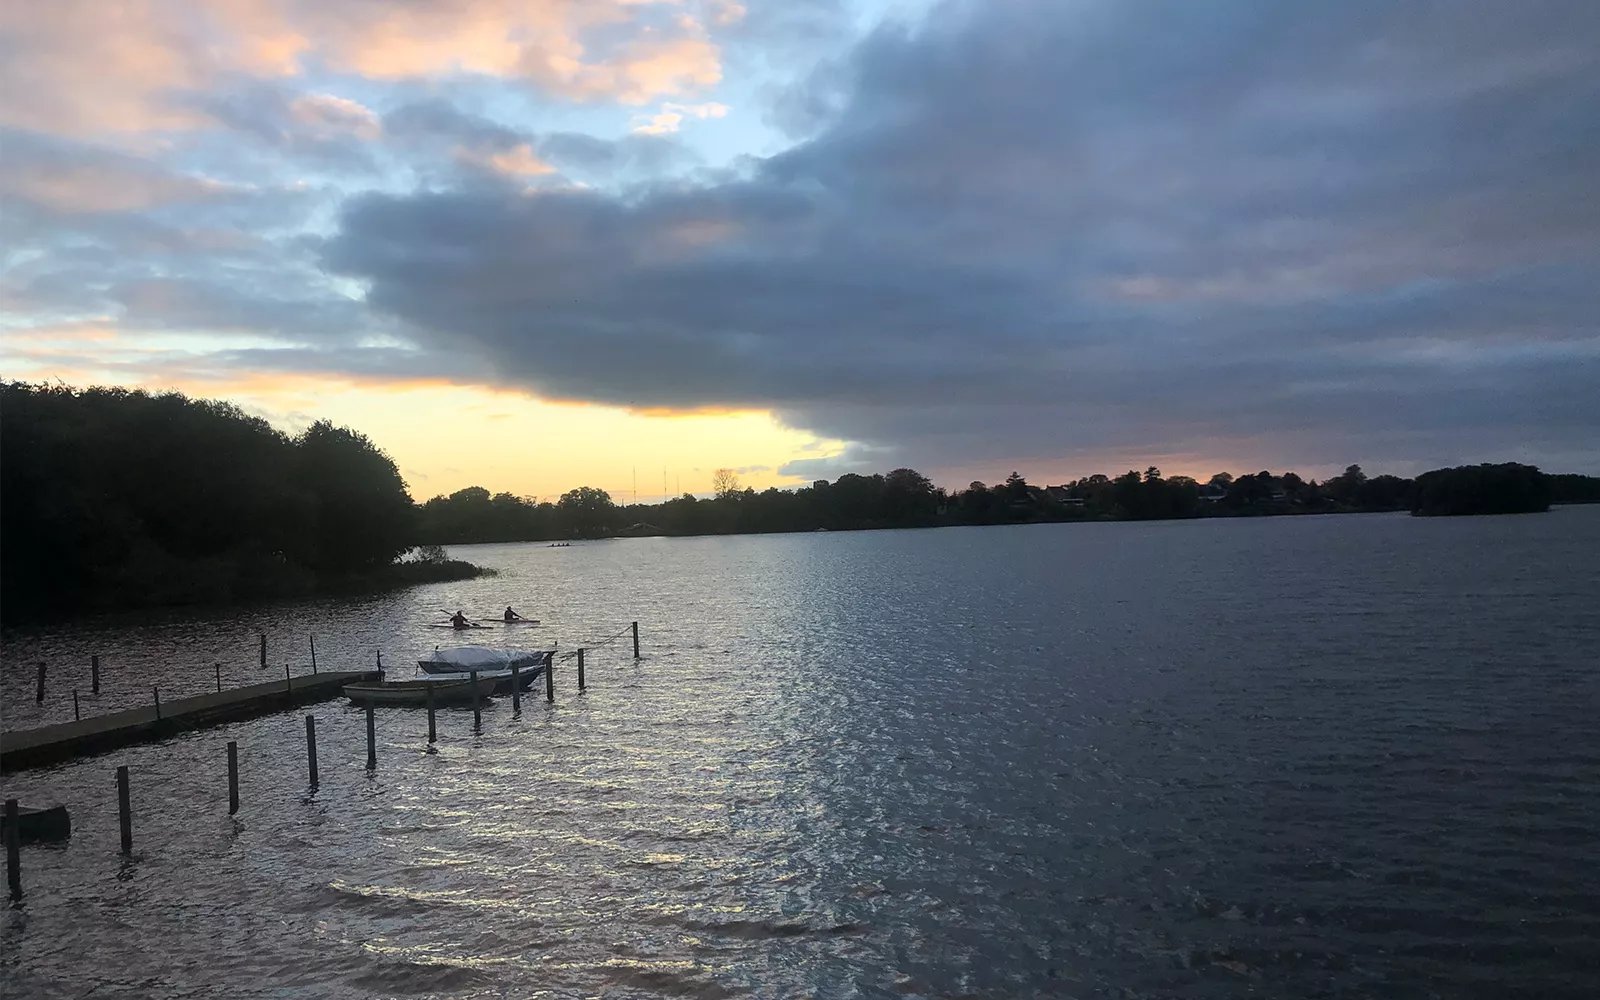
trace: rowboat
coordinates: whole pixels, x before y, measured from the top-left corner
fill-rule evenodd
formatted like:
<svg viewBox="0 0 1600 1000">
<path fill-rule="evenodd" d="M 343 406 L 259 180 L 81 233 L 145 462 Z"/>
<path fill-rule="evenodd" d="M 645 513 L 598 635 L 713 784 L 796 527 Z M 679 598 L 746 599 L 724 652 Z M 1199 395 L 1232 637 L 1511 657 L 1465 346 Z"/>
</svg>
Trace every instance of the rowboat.
<svg viewBox="0 0 1600 1000">
<path fill-rule="evenodd" d="M 472 671 L 508 670 L 513 666 L 528 668 L 540 666 L 553 649 L 529 650 L 502 650 L 476 645 L 468 645 L 435 650 L 431 656 L 417 661 L 422 672 L 429 674 L 452 674 Z"/>
<path fill-rule="evenodd" d="M 71 828 L 70 817 L 65 807 L 59 805 L 45 808 L 18 807 L 18 837 L 20 843 L 31 843 L 67 840 L 70 836 Z M 0 815 L 0 832 L 5 830 L 4 818 Z"/>
<path fill-rule="evenodd" d="M 529 651 L 506 651 L 477 646 L 468 646 L 436 651 L 431 658 L 417 661 L 423 674 L 436 679 L 459 679 L 470 671 L 477 670 L 480 678 L 491 674 L 500 679 L 494 692 L 498 694 L 510 694 L 514 676 L 523 690 L 528 689 L 545 668 L 554 653 L 553 649 Z"/>
<path fill-rule="evenodd" d="M 493 671 L 485 673 L 480 671 L 475 685 L 469 675 L 454 675 L 440 678 L 424 677 L 372 682 L 356 682 L 343 687 L 343 694 L 353 702 L 394 705 L 424 705 L 428 702 L 430 688 L 435 704 L 470 704 L 476 699 L 489 698 L 503 681 L 508 682 L 511 676 L 510 671 Z"/>
</svg>

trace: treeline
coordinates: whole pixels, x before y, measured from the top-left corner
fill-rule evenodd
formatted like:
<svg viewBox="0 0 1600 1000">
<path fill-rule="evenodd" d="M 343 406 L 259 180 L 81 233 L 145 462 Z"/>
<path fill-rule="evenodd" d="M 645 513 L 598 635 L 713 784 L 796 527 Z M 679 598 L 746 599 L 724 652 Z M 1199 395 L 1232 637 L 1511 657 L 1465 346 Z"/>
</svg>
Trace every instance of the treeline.
<svg viewBox="0 0 1600 1000">
<path fill-rule="evenodd" d="M 719 534 L 1088 520 L 1124 520 L 1409 510 L 1423 514 L 1441 513 L 1436 496 L 1454 496 L 1449 512 L 1496 512 L 1507 506 L 1496 483 L 1506 477 L 1476 470 L 1507 470 L 1511 482 L 1527 478 L 1522 469 L 1548 485 L 1553 502 L 1600 500 L 1600 477 L 1546 476 L 1530 466 L 1474 466 L 1470 475 L 1441 478 L 1442 469 L 1414 480 L 1388 475 L 1369 477 L 1355 464 L 1342 474 L 1320 483 L 1292 473 L 1217 474 L 1204 483 L 1185 476 L 1164 477 L 1157 467 L 1113 477 L 1095 475 L 1057 486 L 1037 486 L 1015 473 L 999 484 L 974 483 L 950 493 L 911 468 L 870 476 L 850 474 L 797 489 L 740 489 L 733 474 L 719 469 L 720 490 L 714 498 L 702 499 L 689 494 L 658 504 L 618 506 L 605 491 L 585 486 L 546 504 L 474 487 L 429 500 L 421 509 L 420 538 L 438 544 L 566 539 L 580 537 Z"/>
<path fill-rule="evenodd" d="M 417 536 L 417 511 L 394 462 L 360 433 L 322 421 L 292 438 L 227 403 L 112 388 L 85 388 L 0 382 L 3 453 L 0 462 L 0 531 L 5 543 L 0 568 L 0 600 L 6 620 L 116 607 L 210 602 L 307 594 L 331 588 L 379 586 L 468 573 L 466 565 L 396 564 Z"/>
</svg>

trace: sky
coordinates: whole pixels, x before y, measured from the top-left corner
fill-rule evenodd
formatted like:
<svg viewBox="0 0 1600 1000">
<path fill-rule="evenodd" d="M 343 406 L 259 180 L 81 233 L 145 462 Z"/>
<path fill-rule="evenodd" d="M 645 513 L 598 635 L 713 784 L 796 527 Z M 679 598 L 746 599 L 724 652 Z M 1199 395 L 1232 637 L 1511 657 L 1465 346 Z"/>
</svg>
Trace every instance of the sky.
<svg viewBox="0 0 1600 1000">
<path fill-rule="evenodd" d="M 910 466 L 951 487 L 1019 471 L 1036 484 L 1157 465 L 1170 475 L 1270 469 L 1326 477 L 1351 464 L 1403 475 L 1460 462 L 1526 461 L 1553 471 L 1600 472 L 1600 4 L 1587 0 L 1350 0 L 1330 5 L 1257 0 L 991 0 L 982 3 L 821 0 L 58 0 L 0 5 L 0 377 L 135 386 L 230 399 L 292 433 L 322 416 L 363 431 L 395 458 L 418 500 L 471 485 L 547 498 L 590 484 L 621 500 L 709 490 L 712 470 L 730 466 L 755 488 Z"/>
</svg>

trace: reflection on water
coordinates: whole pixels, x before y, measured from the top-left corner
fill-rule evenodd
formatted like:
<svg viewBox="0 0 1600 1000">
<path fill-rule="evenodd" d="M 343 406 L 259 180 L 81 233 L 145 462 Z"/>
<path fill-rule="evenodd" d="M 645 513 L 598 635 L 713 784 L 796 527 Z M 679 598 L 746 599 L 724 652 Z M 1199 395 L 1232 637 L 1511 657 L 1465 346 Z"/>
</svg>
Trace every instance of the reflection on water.
<svg viewBox="0 0 1600 1000">
<path fill-rule="evenodd" d="M 77 830 L 70 846 L 25 851 L 26 904 L 4 915 L 0 957 L 5 995 L 617 997 L 844 996 L 1593 996 L 1600 924 L 1592 803 L 1600 788 L 1598 510 L 1562 509 L 1545 516 L 1431 521 L 1386 516 L 1038 527 L 474 547 L 457 553 L 503 569 L 500 577 L 351 602 L 117 621 L 7 635 L 3 694 L 7 729 L 61 718 L 96 652 L 106 672 L 100 705 L 209 689 L 217 661 L 234 684 L 260 679 L 254 635 L 267 631 L 274 669 L 309 669 L 309 633 L 324 668 L 407 664 L 454 636 L 417 627 L 459 606 L 486 616 L 510 603 L 548 624 L 471 636 L 493 644 L 584 643 L 639 618 L 647 657 L 635 664 L 625 638 L 588 658 L 590 691 L 579 697 L 570 666 L 557 673 L 558 703 L 497 701 L 475 736 L 469 710 L 440 713 L 440 741 L 430 754 L 422 711 L 380 710 L 378 771 L 365 771 L 364 716 L 336 701 L 316 706 L 321 787 L 307 791 L 301 712 L 219 728 L 52 769 L 5 776 L 6 795 L 68 803 Z M 135 857 L 118 858 L 113 773 L 118 762 L 133 769 Z M 224 744 L 240 742 L 243 808 L 228 817 Z M 32 662 L 50 662 L 50 700 L 35 710 Z"/>
</svg>

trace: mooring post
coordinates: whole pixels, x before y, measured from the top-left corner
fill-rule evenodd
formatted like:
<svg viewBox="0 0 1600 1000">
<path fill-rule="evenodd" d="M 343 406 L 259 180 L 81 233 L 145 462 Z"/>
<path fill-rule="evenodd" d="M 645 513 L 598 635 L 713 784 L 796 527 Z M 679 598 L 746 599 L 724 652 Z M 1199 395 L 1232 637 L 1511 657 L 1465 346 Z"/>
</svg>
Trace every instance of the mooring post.
<svg viewBox="0 0 1600 1000">
<path fill-rule="evenodd" d="M 80 707 L 79 700 L 79 695 L 77 689 L 73 689 L 73 694 L 74 716 L 75 721 L 81 721 Z"/>
<path fill-rule="evenodd" d="M 310 643 L 311 664 L 313 674 L 317 674 L 317 665 L 314 635 L 308 636 Z"/>
<path fill-rule="evenodd" d="M 118 802 L 121 837 L 121 850 L 124 855 L 132 854 L 132 825 L 129 783 L 129 768 L 125 765 L 117 767 L 116 776 L 118 792 Z"/>
<path fill-rule="evenodd" d="M 309 785 L 314 788 L 318 786 L 318 771 L 315 726 L 315 717 L 308 713 L 305 717 L 306 740 L 308 756 L 309 778 Z"/>
<path fill-rule="evenodd" d="M 292 693 L 292 677 L 290 665 L 287 661 L 285 664 L 286 688 L 286 693 Z"/>
<path fill-rule="evenodd" d="M 474 732 L 481 732 L 481 698 L 478 683 L 478 672 L 474 670 L 469 672 L 469 681 L 472 686 L 473 692 L 474 726 Z"/>
<path fill-rule="evenodd" d="M 20 872 L 20 840 L 18 803 L 16 799 L 7 799 L 4 804 L 5 844 L 7 860 L 7 878 L 10 900 L 15 901 L 22 899 L 22 890 Z"/>
<path fill-rule="evenodd" d="M 549 703 L 554 703 L 555 698 L 553 680 L 553 667 L 554 659 L 552 653 L 546 662 L 545 673 L 545 682 L 547 701 Z"/>
<path fill-rule="evenodd" d="M 520 670 L 519 665 L 514 662 L 511 667 L 512 679 L 512 703 L 514 716 L 520 713 Z"/>
<path fill-rule="evenodd" d="M 580 692 L 586 690 L 585 673 L 585 649 L 581 647 L 577 649 L 577 685 Z"/>
<path fill-rule="evenodd" d="M 376 650 L 376 664 L 379 681 L 383 680 L 384 671 L 382 659 L 382 654 L 381 650 Z"/>
<path fill-rule="evenodd" d="M 155 712 L 155 717 L 158 722 L 162 719 L 161 706 L 159 696 L 159 690 L 158 686 L 152 686 Z"/>
<path fill-rule="evenodd" d="M 377 765 L 375 739 L 375 726 L 374 705 L 372 701 L 368 699 L 366 706 L 367 741 L 368 753 L 367 768 L 374 771 Z"/>
<path fill-rule="evenodd" d="M 214 664 L 216 679 L 216 689 L 219 694 L 222 692 L 222 681 L 220 671 L 220 663 Z"/>
<path fill-rule="evenodd" d="M 229 741 L 227 746 L 228 777 L 229 783 L 229 814 L 233 815 L 237 813 L 239 806 L 239 791 L 237 745 L 237 741 Z"/>
<path fill-rule="evenodd" d="M 633 658 L 637 660 L 641 658 L 640 650 L 639 631 L 639 625 L 637 621 L 633 621 L 631 624 L 633 649 Z"/>
<path fill-rule="evenodd" d="M 427 699 L 428 729 L 428 744 L 436 743 L 435 691 L 434 682 L 430 681 L 425 683 Z"/>
<path fill-rule="evenodd" d="M 37 665 L 37 676 L 36 703 L 43 704 L 45 696 L 46 674 L 46 663 L 41 661 Z"/>
<path fill-rule="evenodd" d="M 100 690 L 100 667 L 98 655 L 91 655 L 91 689 L 93 694 L 99 694 Z"/>
<path fill-rule="evenodd" d="M 259 652 L 260 668 L 264 670 L 267 666 L 267 638 L 266 633 L 262 632 L 260 636 Z"/>
</svg>

